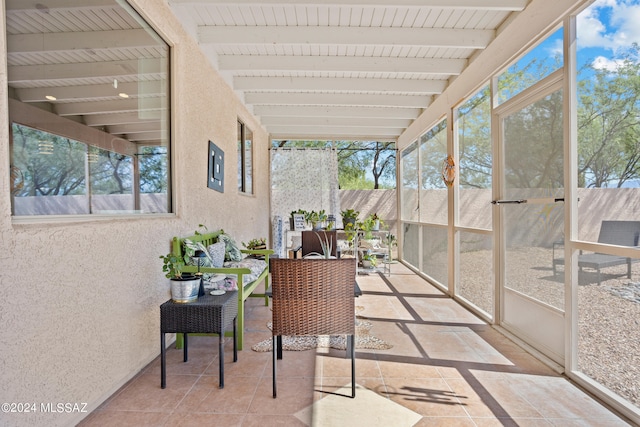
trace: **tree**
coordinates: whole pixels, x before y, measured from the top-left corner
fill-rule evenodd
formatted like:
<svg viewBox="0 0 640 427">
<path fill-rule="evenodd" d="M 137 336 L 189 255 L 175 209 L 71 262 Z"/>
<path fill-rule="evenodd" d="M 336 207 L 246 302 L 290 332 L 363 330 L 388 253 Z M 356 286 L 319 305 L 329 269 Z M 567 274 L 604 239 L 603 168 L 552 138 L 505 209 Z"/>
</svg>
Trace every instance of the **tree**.
<svg viewBox="0 0 640 427">
<path fill-rule="evenodd" d="M 395 143 L 391 142 L 365 141 L 327 141 L 284 140 L 273 142 L 276 147 L 320 148 L 335 147 L 338 155 L 339 183 L 341 189 L 366 189 L 395 188 L 396 162 L 396 152 Z M 367 177 L 367 171 L 372 175 L 372 182 Z"/>
<path fill-rule="evenodd" d="M 459 169 L 459 187 L 465 189 L 482 189 L 491 188 L 492 178 L 492 163 L 491 125 L 490 121 L 491 117 L 490 92 L 488 85 L 466 102 L 458 110 Z"/>
<path fill-rule="evenodd" d="M 24 179 L 24 186 L 15 196 L 22 196 L 75 195 L 84 194 L 86 190 L 85 171 L 85 160 L 86 154 L 85 145 L 71 139 L 55 135 L 17 124 L 13 124 L 12 128 L 13 138 L 12 164 L 22 172 Z"/>
<path fill-rule="evenodd" d="M 583 78 L 579 79 L 578 135 L 579 139 L 579 187 L 606 187 L 610 185 L 622 187 L 625 182 L 640 178 L 640 65 L 638 61 L 638 45 L 634 44 L 628 51 L 624 52 L 616 70 L 598 69 L 589 64 L 580 71 Z"/>
<path fill-rule="evenodd" d="M 167 150 L 165 146 L 146 146 L 141 148 L 138 157 L 140 172 L 140 189 L 141 193 L 167 193 L 168 180 L 168 163 Z"/>
</svg>

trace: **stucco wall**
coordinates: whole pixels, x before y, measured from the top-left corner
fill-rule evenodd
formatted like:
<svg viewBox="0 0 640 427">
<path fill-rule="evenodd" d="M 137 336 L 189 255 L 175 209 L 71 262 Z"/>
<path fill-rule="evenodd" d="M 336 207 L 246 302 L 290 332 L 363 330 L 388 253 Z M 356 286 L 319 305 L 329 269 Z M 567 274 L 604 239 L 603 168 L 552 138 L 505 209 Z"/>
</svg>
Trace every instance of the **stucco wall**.
<svg viewBox="0 0 640 427">
<path fill-rule="evenodd" d="M 10 216 L 9 177 L 9 157 L 6 62 L 0 66 L 0 116 L 5 125 L 0 127 L 0 240 L 0 277 L 1 365 L 0 402 L 45 403 L 86 403 L 90 412 L 159 354 L 159 305 L 169 297 L 169 281 L 162 275 L 159 255 L 168 252 L 171 236 L 190 234 L 202 223 L 211 229 L 223 228 L 240 241 L 269 234 L 268 136 L 200 53 L 196 44 L 183 31 L 162 0 L 131 0 L 137 9 L 173 46 L 173 75 L 174 189 L 177 214 L 152 217 L 64 222 L 15 223 Z M 254 131 L 254 196 L 239 196 L 236 189 L 236 121 L 238 117 Z M 0 414 L 0 425 L 73 425 L 87 413 L 38 414 Z M 206 187 L 208 142 L 210 138 L 225 151 L 225 193 L 221 194 Z M 0 46 L 6 46 L 5 31 L 0 31 Z"/>
</svg>

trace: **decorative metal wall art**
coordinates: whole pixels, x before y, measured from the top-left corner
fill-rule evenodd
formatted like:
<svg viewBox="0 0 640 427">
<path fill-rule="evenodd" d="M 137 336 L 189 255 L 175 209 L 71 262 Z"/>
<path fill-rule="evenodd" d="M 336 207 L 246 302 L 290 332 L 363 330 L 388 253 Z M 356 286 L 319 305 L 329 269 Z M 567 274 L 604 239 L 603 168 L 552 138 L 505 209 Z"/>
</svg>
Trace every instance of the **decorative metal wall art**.
<svg viewBox="0 0 640 427">
<path fill-rule="evenodd" d="M 207 187 L 223 193 L 224 191 L 224 151 L 211 141 L 209 141 L 208 154 L 208 170 Z"/>
</svg>

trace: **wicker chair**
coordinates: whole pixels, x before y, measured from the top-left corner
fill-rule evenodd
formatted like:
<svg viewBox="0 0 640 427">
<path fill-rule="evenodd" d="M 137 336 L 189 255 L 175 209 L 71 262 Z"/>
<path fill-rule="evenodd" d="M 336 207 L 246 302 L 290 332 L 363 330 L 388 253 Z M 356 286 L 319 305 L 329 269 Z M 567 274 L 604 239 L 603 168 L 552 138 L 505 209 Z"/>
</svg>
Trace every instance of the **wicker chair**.
<svg viewBox="0 0 640 427">
<path fill-rule="evenodd" d="M 347 335 L 349 342 L 347 348 L 351 357 L 352 389 L 351 398 L 355 397 L 355 322 L 354 291 L 356 279 L 356 265 L 353 259 L 271 259 L 272 288 L 272 322 L 273 344 L 273 397 L 276 398 L 276 360 L 282 358 L 281 345 L 281 336 L 330 335 Z"/>
</svg>

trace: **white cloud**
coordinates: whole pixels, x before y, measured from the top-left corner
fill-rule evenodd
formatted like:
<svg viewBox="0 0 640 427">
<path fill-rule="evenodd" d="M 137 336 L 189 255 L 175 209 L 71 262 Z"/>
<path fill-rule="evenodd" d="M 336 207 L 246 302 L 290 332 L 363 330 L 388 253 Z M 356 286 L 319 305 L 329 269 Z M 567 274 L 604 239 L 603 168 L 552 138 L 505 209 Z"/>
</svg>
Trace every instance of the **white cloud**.
<svg viewBox="0 0 640 427">
<path fill-rule="evenodd" d="M 604 44 L 604 35 L 606 28 L 604 24 L 599 19 L 599 8 L 597 7 L 598 3 L 594 3 L 593 5 L 578 15 L 576 19 L 577 25 L 578 45 L 581 47 L 602 47 Z"/>
<path fill-rule="evenodd" d="M 640 27 L 638 24 L 640 21 L 640 4 L 629 4 L 621 5 L 613 9 L 611 20 L 612 24 L 617 27 L 618 30 L 612 36 L 612 40 L 616 43 L 614 47 L 629 46 L 633 43 L 640 43 Z"/>
<path fill-rule="evenodd" d="M 558 39 L 554 41 L 554 43 L 549 47 L 550 55 L 553 57 L 557 55 L 562 55 L 563 51 L 563 41 L 562 39 Z"/>
<path fill-rule="evenodd" d="M 592 64 L 595 69 L 602 69 L 613 72 L 617 71 L 622 64 L 623 66 L 623 60 L 612 60 L 603 56 L 599 56 L 595 58 Z"/>
<path fill-rule="evenodd" d="M 582 48 L 592 47 L 603 48 L 615 51 L 620 48 L 630 47 L 632 43 L 640 43 L 640 7 L 638 0 L 598 0 L 577 16 L 578 36 L 578 45 Z M 609 29 L 600 17 L 606 13 L 610 13 Z"/>
</svg>

